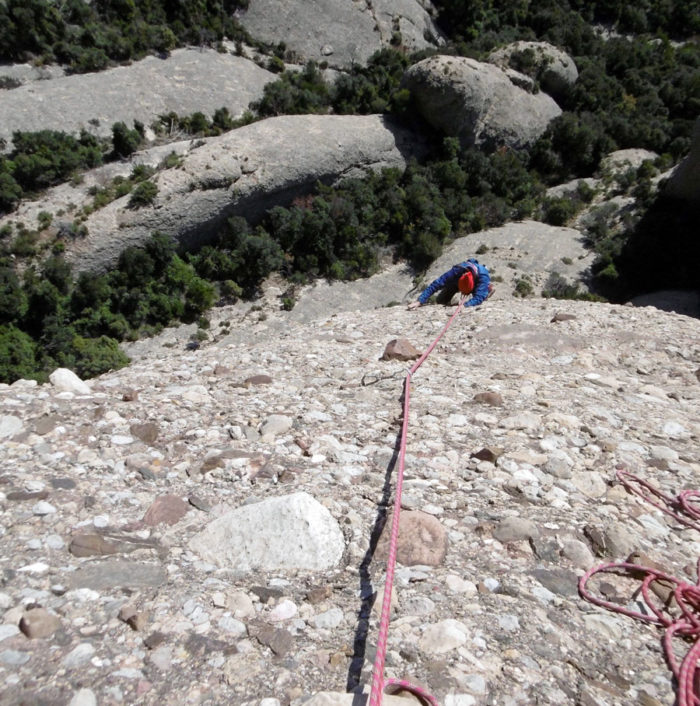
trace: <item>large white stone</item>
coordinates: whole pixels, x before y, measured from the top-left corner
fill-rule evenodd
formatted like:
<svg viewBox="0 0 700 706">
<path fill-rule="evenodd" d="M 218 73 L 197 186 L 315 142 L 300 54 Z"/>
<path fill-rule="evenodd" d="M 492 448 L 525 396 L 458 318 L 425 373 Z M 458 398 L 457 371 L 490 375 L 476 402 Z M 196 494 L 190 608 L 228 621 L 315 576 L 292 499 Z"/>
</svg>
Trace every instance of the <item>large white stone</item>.
<svg viewBox="0 0 700 706">
<path fill-rule="evenodd" d="M 467 641 L 468 628 L 462 623 L 453 619 L 447 619 L 438 623 L 432 624 L 426 627 L 420 639 L 419 646 L 423 651 L 430 654 L 435 653 L 444 653 L 461 646 Z"/>
<path fill-rule="evenodd" d="M 23 425 L 21 419 L 13 415 L 4 415 L 0 417 L 0 438 L 9 438 L 21 432 L 23 428 Z"/>
<path fill-rule="evenodd" d="M 71 392 L 76 394 L 85 395 L 91 394 L 90 387 L 84 382 L 71 370 L 64 368 L 57 368 L 49 377 L 50 383 L 57 389 L 61 391 Z"/>
<path fill-rule="evenodd" d="M 268 499 L 261 502 L 240 507 L 216 519 L 190 541 L 190 548 L 204 559 L 221 567 L 230 567 L 240 571 L 298 569 L 315 571 L 329 569 L 339 562 L 345 548 L 344 537 L 337 522 L 326 508 L 304 491 L 295 494 Z"/>
</svg>

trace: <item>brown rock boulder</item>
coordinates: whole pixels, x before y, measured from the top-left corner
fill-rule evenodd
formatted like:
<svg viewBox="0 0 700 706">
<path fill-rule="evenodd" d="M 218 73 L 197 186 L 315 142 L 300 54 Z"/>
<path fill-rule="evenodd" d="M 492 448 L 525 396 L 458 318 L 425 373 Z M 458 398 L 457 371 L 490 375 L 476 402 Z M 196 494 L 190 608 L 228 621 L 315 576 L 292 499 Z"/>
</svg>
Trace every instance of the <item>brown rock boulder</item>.
<svg viewBox="0 0 700 706">
<path fill-rule="evenodd" d="M 439 521 L 433 516 L 420 511 L 405 511 L 400 514 L 397 554 L 397 561 L 405 566 L 421 565 L 432 566 L 439 566 L 445 559 L 447 548 L 447 534 L 445 529 Z M 388 518 L 380 539 L 375 556 L 381 561 L 385 561 L 388 557 L 389 544 L 393 517 L 393 512 Z"/>
<path fill-rule="evenodd" d="M 402 338 L 398 339 L 394 339 L 387 344 L 380 360 L 398 360 L 405 361 L 414 360 L 420 357 L 421 353 L 407 339 Z"/>
</svg>

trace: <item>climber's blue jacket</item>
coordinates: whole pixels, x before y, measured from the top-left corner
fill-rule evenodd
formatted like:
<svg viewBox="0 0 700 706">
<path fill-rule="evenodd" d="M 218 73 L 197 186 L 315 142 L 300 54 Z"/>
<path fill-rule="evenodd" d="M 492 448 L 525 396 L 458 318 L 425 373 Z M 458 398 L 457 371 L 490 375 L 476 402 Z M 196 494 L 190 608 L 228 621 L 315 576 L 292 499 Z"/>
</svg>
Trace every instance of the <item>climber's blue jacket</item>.
<svg viewBox="0 0 700 706">
<path fill-rule="evenodd" d="M 446 287 L 453 287 L 457 292 L 457 284 L 460 278 L 468 268 L 476 271 L 475 286 L 471 298 L 464 303 L 465 307 L 480 305 L 488 296 L 489 292 L 490 276 L 488 269 L 473 258 L 471 258 L 466 261 L 454 266 L 431 283 L 421 294 L 417 299 L 424 305 L 434 293 Z"/>
</svg>

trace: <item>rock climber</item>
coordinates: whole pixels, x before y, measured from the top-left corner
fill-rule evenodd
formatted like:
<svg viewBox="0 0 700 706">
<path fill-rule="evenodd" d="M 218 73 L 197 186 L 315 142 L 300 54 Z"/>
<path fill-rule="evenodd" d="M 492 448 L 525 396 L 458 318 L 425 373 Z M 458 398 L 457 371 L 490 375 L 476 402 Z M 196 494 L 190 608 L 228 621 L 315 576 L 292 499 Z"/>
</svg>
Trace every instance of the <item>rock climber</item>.
<svg viewBox="0 0 700 706">
<path fill-rule="evenodd" d="M 466 308 L 480 305 L 493 294 L 494 288 L 491 283 L 488 269 L 473 257 L 461 263 L 456 265 L 436 279 L 421 293 L 417 300 L 408 304 L 408 309 L 415 309 L 427 303 L 430 298 L 435 292 L 439 292 L 435 301 L 440 304 L 449 305 L 454 295 L 458 291 L 465 295 L 473 295 L 463 303 Z"/>
</svg>

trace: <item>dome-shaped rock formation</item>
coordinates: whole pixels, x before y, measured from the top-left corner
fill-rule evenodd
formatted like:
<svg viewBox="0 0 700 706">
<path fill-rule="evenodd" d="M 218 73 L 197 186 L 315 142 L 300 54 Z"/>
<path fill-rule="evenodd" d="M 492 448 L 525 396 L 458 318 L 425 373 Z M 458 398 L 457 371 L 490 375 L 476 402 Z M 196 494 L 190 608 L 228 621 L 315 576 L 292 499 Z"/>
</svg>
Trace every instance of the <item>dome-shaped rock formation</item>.
<svg viewBox="0 0 700 706">
<path fill-rule="evenodd" d="M 427 121 L 447 134 L 458 137 L 464 146 L 474 145 L 487 148 L 503 146 L 521 148 L 530 145 L 540 137 L 552 119 L 561 114 L 561 110 L 550 96 L 544 93 L 532 94 L 511 82 L 505 72 L 495 66 L 464 57 L 434 56 L 411 66 L 404 75 L 404 85 L 410 89 L 420 111 Z"/>
<path fill-rule="evenodd" d="M 559 97 L 578 80 L 578 71 L 574 61 L 567 53 L 546 42 L 540 42 L 518 41 L 496 50 L 489 55 L 488 61 L 504 69 L 508 68 L 517 70 L 537 80 L 542 89 L 554 97 Z"/>
<path fill-rule="evenodd" d="M 444 43 L 443 37 L 431 18 L 432 3 L 422 0 L 364 0 L 353 2 L 345 0 L 305 0 L 301 2 L 289 2 L 285 0 L 251 0 L 247 10 L 241 17 L 242 25 L 256 38 L 274 44 L 282 43 L 302 62 L 307 60 L 324 61 L 334 67 L 349 67 L 355 64 L 364 64 L 373 53 L 398 41 L 410 51 L 438 46 Z"/>
</svg>

